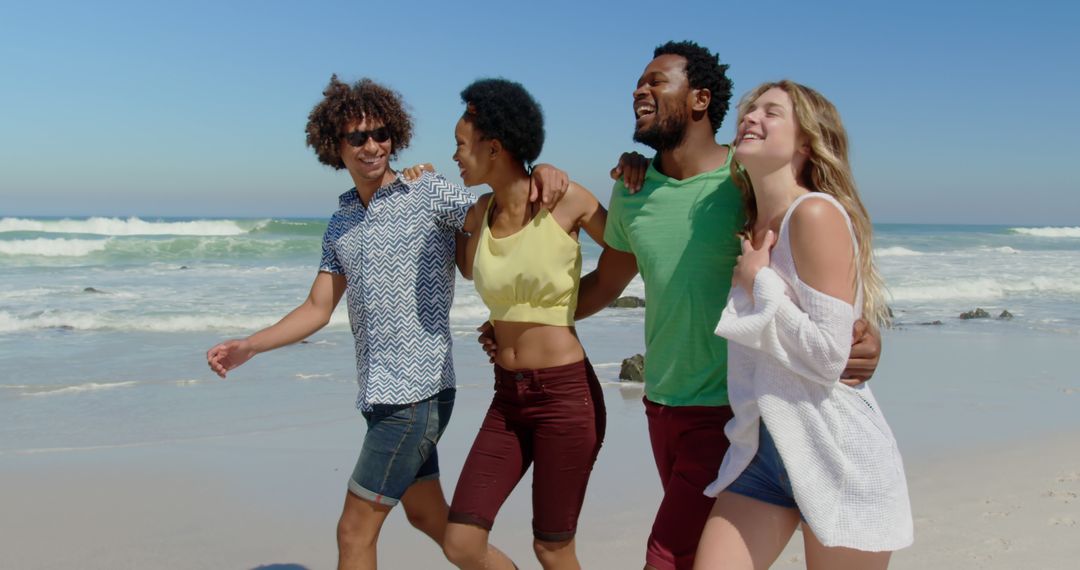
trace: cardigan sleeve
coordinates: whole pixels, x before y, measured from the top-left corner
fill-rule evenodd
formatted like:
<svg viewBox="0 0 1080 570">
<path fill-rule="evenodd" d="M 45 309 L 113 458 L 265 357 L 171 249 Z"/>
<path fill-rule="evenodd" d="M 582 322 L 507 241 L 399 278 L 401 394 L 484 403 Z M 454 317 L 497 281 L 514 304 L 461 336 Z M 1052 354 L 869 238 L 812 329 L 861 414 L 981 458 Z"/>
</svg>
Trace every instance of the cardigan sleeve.
<svg viewBox="0 0 1080 570">
<path fill-rule="evenodd" d="M 752 299 L 742 288 L 734 288 L 714 333 L 729 340 L 766 353 L 777 360 L 786 368 L 809 381 L 828 386 L 837 384 L 850 354 L 855 311 L 852 305 L 818 291 L 796 280 L 795 293 L 799 301 L 799 306 L 787 295 L 784 281 L 773 269 L 765 267 L 755 277 Z"/>
</svg>

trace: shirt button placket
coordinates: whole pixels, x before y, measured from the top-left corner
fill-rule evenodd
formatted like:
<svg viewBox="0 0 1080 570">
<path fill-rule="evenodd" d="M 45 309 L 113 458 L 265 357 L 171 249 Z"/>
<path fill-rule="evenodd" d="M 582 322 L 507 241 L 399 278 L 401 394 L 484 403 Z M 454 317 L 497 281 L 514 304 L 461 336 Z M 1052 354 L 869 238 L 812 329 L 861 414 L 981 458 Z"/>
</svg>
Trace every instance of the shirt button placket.
<svg viewBox="0 0 1080 570">
<path fill-rule="evenodd" d="M 369 250 L 370 237 L 369 224 L 373 199 L 365 210 L 359 226 L 361 239 L 359 240 L 360 258 L 359 270 L 360 274 L 359 285 L 359 297 L 364 308 L 370 307 L 369 288 L 365 274 L 369 274 L 370 269 Z M 370 327 L 371 315 L 366 311 L 362 334 L 364 335 L 366 347 L 370 346 Z M 370 361 L 371 351 L 367 348 L 364 352 L 365 363 L 370 375 Z"/>
</svg>

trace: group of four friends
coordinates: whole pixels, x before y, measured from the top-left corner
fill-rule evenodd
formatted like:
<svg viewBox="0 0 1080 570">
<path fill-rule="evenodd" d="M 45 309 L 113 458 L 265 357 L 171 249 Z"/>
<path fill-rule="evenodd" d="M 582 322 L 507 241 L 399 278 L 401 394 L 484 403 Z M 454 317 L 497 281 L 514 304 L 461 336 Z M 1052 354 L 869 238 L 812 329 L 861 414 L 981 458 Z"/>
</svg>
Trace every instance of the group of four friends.
<svg viewBox="0 0 1080 570">
<path fill-rule="evenodd" d="M 334 77 L 308 119 L 307 141 L 323 164 L 348 171 L 356 186 L 343 194 L 324 234 L 321 265 L 307 299 L 279 322 L 244 339 L 224 341 L 207 352 L 209 367 L 222 376 L 257 354 L 299 341 L 325 326 L 343 295 L 347 300 L 360 388 L 356 403 L 368 426 L 338 526 L 339 568 L 375 568 L 378 534 L 391 509 L 400 501 L 411 524 L 438 542 L 450 562 L 460 568 L 515 569 L 509 557 L 488 543 L 497 512 L 531 465 L 534 552 L 545 569 L 579 568 L 574 537 L 588 481 L 606 432 L 603 394 L 573 324 L 607 306 L 639 272 L 645 284 L 645 410 L 654 457 L 664 492 L 646 546 L 645 568 L 766 568 L 775 560 L 801 522 L 810 568 L 885 568 L 891 551 L 911 544 L 912 524 L 903 467 L 894 439 L 866 382 L 878 364 L 880 325 L 888 322 L 880 278 L 872 262 L 870 219 L 857 194 L 848 161 L 846 133 L 834 106 L 815 90 L 788 80 L 761 85 L 739 103 L 736 141 L 719 144 L 715 136 L 728 110 L 732 85 L 717 55 L 692 42 L 669 42 L 657 48 L 633 91 L 634 140 L 657 150 L 652 161 L 631 153 L 620 158 L 608 210 L 558 168 L 534 164 L 545 142 L 542 109 L 521 85 L 502 79 L 479 79 L 460 93 L 465 111 L 455 127 L 456 161 L 465 186 L 488 185 L 492 191 L 477 198 L 425 167 L 394 171 L 388 161 L 411 142 L 412 122 L 397 93 L 368 79 L 349 85 Z M 480 340 L 494 364 L 495 393 L 448 505 L 441 489 L 437 445 L 452 413 L 456 389 L 449 323 L 456 267 L 476 288 L 491 314 Z M 580 231 L 604 247 L 595 270 L 581 277 Z"/>
</svg>

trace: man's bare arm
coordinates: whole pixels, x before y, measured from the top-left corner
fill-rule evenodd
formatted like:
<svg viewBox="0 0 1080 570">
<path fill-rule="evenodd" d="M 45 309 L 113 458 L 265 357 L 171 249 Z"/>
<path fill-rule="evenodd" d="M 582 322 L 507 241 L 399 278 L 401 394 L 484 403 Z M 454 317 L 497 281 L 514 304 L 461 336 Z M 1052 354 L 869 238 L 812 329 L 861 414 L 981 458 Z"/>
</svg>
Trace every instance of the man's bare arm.
<svg viewBox="0 0 1080 570">
<path fill-rule="evenodd" d="M 841 375 L 841 381 L 850 386 L 856 386 L 869 380 L 876 370 L 879 363 L 882 345 L 880 332 L 878 328 L 869 324 L 866 320 L 860 319 L 855 322 L 853 333 L 853 343 L 847 366 Z"/>
<path fill-rule="evenodd" d="M 620 251 L 609 247 L 605 247 L 598 261 L 597 268 L 581 279 L 577 307 L 575 315 L 576 320 L 585 318 L 601 310 L 614 301 L 638 272 L 636 257 L 631 253 Z"/>
<path fill-rule="evenodd" d="M 227 372 L 239 366 L 257 354 L 271 350 L 303 340 L 326 325 L 346 289 L 346 280 L 344 275 L 319 272 L 314 281 L 308 297 L 303 303 L 275 324 L 242 339 L 232 339 L 216 345 L 207 352 L 208 366 L 223 379 Z"/>
</svg>

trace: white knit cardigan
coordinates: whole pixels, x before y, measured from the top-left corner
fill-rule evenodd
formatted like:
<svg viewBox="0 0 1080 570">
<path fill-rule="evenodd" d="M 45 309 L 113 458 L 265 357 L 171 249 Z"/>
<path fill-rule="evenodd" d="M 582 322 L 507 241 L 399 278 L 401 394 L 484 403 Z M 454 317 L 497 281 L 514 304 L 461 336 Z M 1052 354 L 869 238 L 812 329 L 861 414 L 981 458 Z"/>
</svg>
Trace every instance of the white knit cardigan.
<svg viewBox="0 0 1080 570">
<path fill-rule="evenodd" d="M 755 278 L 752 300 L 744 289 L 734 286 L 715 333 L 729 340 L 728 393 L 735 417 L 724 427 L 730 443 L 716 479 L 704 492 L 715 497 L 736 479 L 750 463 L 758 449 L 759 421 L 763 418 L 787 469 L 800 513 L 823 545 L 848 547 L 865 551 L 890 551 L 909 546 L 913 540 L 912 516 L 901 457 L 892 433 L 868 385 L 854 390 L 838 381 L 849 357 L 854 320 L 860 315 L 861 295 L 857 296 L 855 306 L 811 288 L 799 279 L 791 253 L 788 222 L 797 205 L 812 197 L 828 200 L 843 212 L 843 207 L 829 195 L 813 192 L 799 197 L 786 212 L 769 267 L 761 270 Z"/>
</svg>

